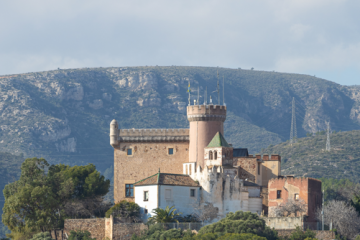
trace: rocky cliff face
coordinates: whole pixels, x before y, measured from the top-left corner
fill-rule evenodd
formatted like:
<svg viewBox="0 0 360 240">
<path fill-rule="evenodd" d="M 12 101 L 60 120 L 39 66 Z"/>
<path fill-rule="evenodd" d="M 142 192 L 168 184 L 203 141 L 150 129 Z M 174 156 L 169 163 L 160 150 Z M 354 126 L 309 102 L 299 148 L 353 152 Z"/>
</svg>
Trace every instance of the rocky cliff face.
<svg viewBox="0 0 360 240">
<path fill-rule="evenodd" d="M 191 102 L 198 98 L 197 91 L 199 86 L 199 97 L 202 104 L 205 88 L 208 87 L 208 97 L 212 96 L 214 104 L 218 102 L 216 90 L 216 69 L 195 67 L 136 67 L 132 68 L 106 68 L 61 70 L 5 76 L 0 78 L 0 151 L 8 151 L 14 153 L 23 153 L 27 156 L 42 156 L 54 162 L 84 164 L 91 162 L 97 164 L 99 169 L 103 170 L 112 164 L 113 158 L 108 136 L 109 122 L 115 118 L 119 121 L 121 128 L 165 128 L 188 127 L 186 116 L 186 107 L 188 103 L 187 86 L 190 80 L 192 90 L 191 95 Z M 303 136 L 308 132 L 315 132 L 325 129 L 325 121 L 330 120 L 332 129 L 346 131 L 360 128 L 360 86 L 349 87 L 340 85 L 321 79 L 305 75 L 230 69 L 219 69 L 219 74 L 225 76 L 225 99 L 228 109 L 225 134 L 228 141 L 237 147 L 248 147 L 252 154 L 271 144 L 276 144 L 287 139 L 290 131 L 291 105 L 292 97 L 296 99 L 296 110 L 298 135 Z"/>
</svg>

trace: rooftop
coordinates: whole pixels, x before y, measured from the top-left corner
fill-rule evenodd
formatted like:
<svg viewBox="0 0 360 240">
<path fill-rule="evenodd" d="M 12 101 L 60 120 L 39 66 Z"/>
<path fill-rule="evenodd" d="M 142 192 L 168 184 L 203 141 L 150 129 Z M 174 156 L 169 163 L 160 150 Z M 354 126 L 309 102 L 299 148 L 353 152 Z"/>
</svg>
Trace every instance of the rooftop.
<svg viewBox="0 0 360 240">
<path fill-rule="evenodd" d="M 231 147 L 227 142 L 223 136 L 220 132 L 217 132 L 211 141 L 208 145 L 207 147 L 212 147 L 210 148 L 217 147 Z"/>
<path fill-rule="evenodd" d="M 190 176 L 182 174 L 179 174 L 161 173 L 160 172 L 158 173 L 135 183 L 135 186 L 152 185 L 166 185 L 187 186 L 196 187 L 200 186 L 198 183 L 193 180 Z"/>
</svg>

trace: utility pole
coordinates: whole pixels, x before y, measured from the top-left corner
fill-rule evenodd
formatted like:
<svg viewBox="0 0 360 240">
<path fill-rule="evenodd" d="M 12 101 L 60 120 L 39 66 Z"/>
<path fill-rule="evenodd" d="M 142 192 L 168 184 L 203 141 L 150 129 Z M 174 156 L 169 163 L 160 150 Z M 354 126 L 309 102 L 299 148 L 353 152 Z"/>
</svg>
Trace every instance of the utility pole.
<svg viewBox="0 0 360 240">
<path fill-rule="evenodd" d="M 219 78 L 219 74 L 217 70 L 217 86 L 218 100 L 218 105 L 220 105 L 220 93 Z"/>
<path fill-rule="evenodd" d="M 226 104 L 225 103 L 225 99 L 224 86 L 224 75 L 223 77 L 223 103 L 224 107 Z"/>
<path fill-rule="evenodd" d="M 331 150 L 330 141 L 330 122 L 326 122 L 327 128 L 327 136 L 326 147 L 326 151 L 330 151 Z"/>
<path fill-rule="evenodd" d="M 290 143 L 291 145 L 296 142 L 297 136 L 296 119 L 295 103 L 295 99 L 293 96 L 292 105 L 292 115 L 291 124 L 290 139 Z"/>
<path fill-rule="evenodd" d="M 324 231 L 324 191 L 323 189 L 322 200 L 322 209 L 321 213 L 322 217 L 322 231 Z"/>
</svg>

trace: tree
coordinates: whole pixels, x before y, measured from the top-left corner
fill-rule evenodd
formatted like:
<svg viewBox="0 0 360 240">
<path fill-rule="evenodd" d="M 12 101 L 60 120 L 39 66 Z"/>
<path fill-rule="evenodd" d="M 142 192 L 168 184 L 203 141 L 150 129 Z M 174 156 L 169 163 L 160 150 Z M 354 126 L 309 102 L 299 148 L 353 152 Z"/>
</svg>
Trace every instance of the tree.
<svg viewBox="0 0 360 240">
<path fill-rule="evenodd" d="M 96 240 L 95 238 L 91 238 L 91 233 L 85 230 L 86 231 L 82 231 L 81 230 L 77 231 L 70 231 L 70 235 L 68 239 L 69 240 Z"/>
<path fill-rule="evenodd" d="M 353 238 L 360 233 L 360 218 L 355 208 L 350 204 L 344 201 L 331 200 L 324 207 L 324 224 L 329 225 L 331 222 L 333 226 L 337 231 L 338 233 L 347 238 Z M 317 210 L 317 216 L 318 220 L 322 220 L 321 209 Z"/>
<path fill-rule="evenodd" d="M 150 225 L 149 229 L 144 231 L 138 236 L 135 234 L 133 234 L 131 239 L 134 240 L 145 240 L 149 239 L 153 240 L 162 239 L 160 240 L 171 239 L 179 239 L 188 240 L 193 239 L 193 238 L 195 234 L 190 230 L 184 231 L 181 229 L 172 229 L 168 230 L 164 228 L 165 227 L 161 224 L 153 224 L 155 225 Z"/>
<path fill-rule="evenodd" d="M 264 237 L 269 240 L 273 240 L 277 239 L 277 232 L 273 230 L 266 226 L 265 221 L 256 214 L 249 212 L 238 211 L 234 213 L 227 213 L 226 217 L 215 223 L 205 226 L 200 229 L 199 234 L 214 233 L 249 233 L 257 235 L 261 237 Z"/>
<path fill-rule="evenodd" d="M 51 237 L 50 233 L 48 232 L 41 232 L 39 233 L 34 235 L 32 239 L 30 240 L 54 240 Z"/>
<path fill-rule="evenodd" d="M 122 201 L 116 204 L 107 211 L 105 215 L 108 219 L 110 216 L 111 215 L 113 215 L 113 217 L 121 217 L 125 218 L 130 219 L 131 222 L 140 222 L 140 209 L 139 205 L 133 202 L 129 202 L 125 200 Z"/>
<path fill-rule="evenodd" d="M 308 240 L 315 239 L 316 234 L 315 232 L 308 229 L 305 231 L 303 231 L 300 227 L 296 227 L 295 231 L 289 236 L 289 240 L 303 240 L 307 239 Z"/>
<path fill-rule="evenodd" d="M 157 223 L 164 223 L 175 222 L 179 222 L 177 218 L 179 218 L 181 214 L 182 213 L 176 213 L 176 210 L 173 205 L 170 209 L 168 205 L 165 209 L 157 208 L 153 210 L 154 216 L 149 218 L 148 220 L 150 224 Z"/>
<path fill-rule="evenodd" d="M 219 213 L 219 211 L 217 207 L 214 207 L 212 203 L 206 203 L 202 204 L 194 203 L 193 208 L 194 210 L 194 214 L 198 219 L 204 223 L 205 222 L 210 222 L 219 217 L 218 211 Z"/>
<path fill-rule="evenodd" d="M 277 207 L 274 210 L 275 215 L 279 217 L 293 216 L 298 217 L 296 216 L 301 216 L 301 214 L 306 212 L 306 206 L 305 202 L 301 199 L 297 201 L 293 199 L 288 199 L 286 202 L 281 204 Z"/>
<path fill-rule="evenodd" d="M 76 212 L 71 212 L 68 206 L 75 202 L 87 202 L 103 196 L 108 192 L 110 185 L 110 181 L 104 179 L 92 164 L 85 166 L 77 166 L 71 167 L 60 164 L 50 166 L 44 158 L 28 158 L 22 163 L 20 179 L 5 186 L 3 191 L 5 200 L 2 217 L 2 221 L 12 232 L 7 235 L 13 239 L 21 239 L 23 235 L 31 236 L 35 233 L 40 231 L 44 232 L 54 228 L 62 227 L 64 219 L 74 216 L 80 217 L 85 215 L 82 211 Z M 96 216 L 102 203 L 100 200 L 95 204 L 82 205 L 82 210 L 90 205 L 91 208 L 86 209 L 88 212 L 87 217 Z"/>
</svg>

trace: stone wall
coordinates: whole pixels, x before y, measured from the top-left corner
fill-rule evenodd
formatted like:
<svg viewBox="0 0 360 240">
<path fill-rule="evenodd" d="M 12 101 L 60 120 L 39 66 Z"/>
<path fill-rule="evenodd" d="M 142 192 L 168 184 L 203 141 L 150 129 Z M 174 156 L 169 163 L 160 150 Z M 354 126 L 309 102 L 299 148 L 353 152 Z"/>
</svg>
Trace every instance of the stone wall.
<svg viewBox="0 0 360 240">
<path fill-rule="evenodd" d="M 246 179 L 251 182 L 257 183 L 256 179 L 257 175 L 258 167 L 257 159 L 254 157 L 234 157 L 233 162 L 233 166 L 235 167 L 239 167 L 238 173 L 238 177 L 245 180 Z"/>
<path fill-rule="evenodd" d="M 305 217 L 263 217 L 267 226 L 271 228 L 278 229 L 283 229 L 281 230 L 288 229 L 296 229 L 297 226 L 303 228 L 305 220 Z"/>
<path fill-rule="evenodd" d="M 105 219 L 103 218 L 93 218 L 91 219 L 66 219 L 64 225 L 64 231 L 69 237 L 70 235 L 70 231 L 75 230 L 73 231 L 82 230 L 86 230 L 90 232 L 92 238 L 97 238 L 95 239 L 101 240 L 105 238 Z"/>
<path fill-rule="evenodd" d="M 143 231 L 148 229 L 148 226 L 142 223 L 114 223 L 113 228 L 113 239 L 130 240 L 133 234 L 140 235 Z"/>
<path fill-rule="evenodd" d="M 315 238 L 321 240 L 330 240 L 335 239 L 335 232 L 331 231 L 325 231 L 315 230 L 316 234 Z M 277 230 L 279 238 L 280 237 L 286 237 L 291 235 L 295 230 L 281 229 L 282 230 Z"/>
</svg>

